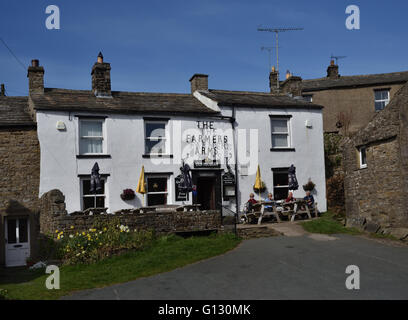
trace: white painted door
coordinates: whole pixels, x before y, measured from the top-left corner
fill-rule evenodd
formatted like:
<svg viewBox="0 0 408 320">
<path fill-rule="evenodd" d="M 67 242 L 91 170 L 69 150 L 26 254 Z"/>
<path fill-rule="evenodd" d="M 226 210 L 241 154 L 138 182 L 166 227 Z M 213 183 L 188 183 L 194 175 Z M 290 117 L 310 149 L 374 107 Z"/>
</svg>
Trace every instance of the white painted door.
<svg viewBox="0 0 408 320">
<path fill-rule="evenodd" d="M 6 245 L 6 267 L 22 266 L 26 265 L 26 259 L 30 254 L 30 245 L 29 226 L 29 222 L 28 218 L 19 218 L 7 217 L 5 225 Z"/>
</svg>

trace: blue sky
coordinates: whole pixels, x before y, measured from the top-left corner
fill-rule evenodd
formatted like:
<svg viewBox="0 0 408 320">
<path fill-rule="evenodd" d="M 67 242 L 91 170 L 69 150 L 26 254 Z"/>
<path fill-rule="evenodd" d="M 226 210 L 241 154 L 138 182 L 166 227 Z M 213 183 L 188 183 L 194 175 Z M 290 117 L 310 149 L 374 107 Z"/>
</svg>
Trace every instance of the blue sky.
<svg viewBox="0 0 408 320">
<path fill-rule="evenodd" d="M 33 58 L 37 58 L 45 69 L 45 87 L 81 89 L 91 89 L 90 71 L 99 51 L 103 52 L 106 61 L 111 63 L 112 90 L 155 92 L 189 92 L 189 78 L 195 73 L 209 73 L 209 87 L 215 89 L 268 91 L 268 54 L 261 47 L 275 45 L 274 34 L 256 31 L 259 25 L 274 27 L 303 26 L 303 31 L 283 33 L 280 37 L 280 61 L 281 79 L 287 70 L 305 79 L 325 76 L 331 54 L 348 56 L 339 61 L 341 75 L 345 75 L 390 72 L 407 70 L 407 44 L 406 39 L 408 2 L 392 0 L 387 1 L 299 0 L 286 1 L 202 0 L 133 1 L 127 0 L 106 1 L 50 0 L 0 0 L 0 36 L 27 67 Z M 8 95 L 26 95 L 28 88 L 26 73 L 0 42 L 0 83 L 5 83 Z M 45 26 L 45 8 L 51 4 L 59 5 L 61 17 L 61 30 L 47 30 Z M 345 10 L 349 4 L 359 5 L 361 13 L 361 29 L 350 31 L 345 28 L 346 15 Z M 276 60 L 274 53 L 272 61 Z"/>
</svg>

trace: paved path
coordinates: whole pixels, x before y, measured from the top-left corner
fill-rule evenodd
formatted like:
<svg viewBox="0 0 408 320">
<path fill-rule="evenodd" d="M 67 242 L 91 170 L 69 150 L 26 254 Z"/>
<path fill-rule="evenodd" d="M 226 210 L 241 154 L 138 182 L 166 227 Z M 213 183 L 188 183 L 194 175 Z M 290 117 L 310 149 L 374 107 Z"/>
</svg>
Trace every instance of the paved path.
<svg viewBox="0 0 408 320">
<path fill-rule="evenodd" d="M 408 247 L 395 247 L 359 237 L 344 235 L 328 236 L 303 233 L 296 235 L 256 239 L 244 241 L 239 247 L 229 253 L 165 273 L 113 286 L 79 292 L 64 298 L 69 299 L 219 299 L 408 299 Z M 346 277 L 345 270 L 348 265 L 358 265 L 361 273 L 360 290 L 348 291 L 345 286 Z"/>
</svg>

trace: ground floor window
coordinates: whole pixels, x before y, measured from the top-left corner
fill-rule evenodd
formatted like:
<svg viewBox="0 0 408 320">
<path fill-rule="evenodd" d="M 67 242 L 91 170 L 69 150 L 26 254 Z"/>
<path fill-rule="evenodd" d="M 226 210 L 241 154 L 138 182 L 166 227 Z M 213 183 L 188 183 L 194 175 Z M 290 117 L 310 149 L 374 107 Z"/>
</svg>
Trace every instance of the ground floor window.
<svg viewBox="0 0 408 320">
<path fill-rule="evenodd" d="M 290 168 L 274 168 L 273 170 L 272 168 L 273 174 L 273 192 L 274 198 L 275 200 L 279 200 L 286 199 L 288 196 L 288 183 L 289 185 L 288 176 L 288 169 Z"/>
<path fill-rule="evenodd" d="M 106 182 L 105 178 L 101 178 L 101 183 L 102 189 L 96 192 L 96 196 L 95 193 L 90 191 L 91 183 L 90 176 L 89 178 L 85 178 L 81 179 L 81 190 L 82 206 L 82 210 L 85 210 L 89 208 L 105 208 L 105 197 L 106 199 L 105 190 L 105 186 Z"/>
<path fill-rule="evenodd" d="M 169 194 L 168 189 L 169 181 L 169 176 L 159 175 L 152 175 L 147 177 L 147 206 L 163 205 L 168 204 L 168 200 Z"/>
</svg>

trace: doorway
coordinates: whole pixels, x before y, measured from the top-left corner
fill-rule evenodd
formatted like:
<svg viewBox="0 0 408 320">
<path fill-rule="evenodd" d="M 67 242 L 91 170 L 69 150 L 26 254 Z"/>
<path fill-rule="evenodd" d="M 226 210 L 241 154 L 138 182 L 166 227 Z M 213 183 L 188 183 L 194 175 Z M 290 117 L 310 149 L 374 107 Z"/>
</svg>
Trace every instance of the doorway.
<svg viewBox="0 0 408 320">
<path fill-rule="evenodd" d="M 215 184 L 216 180 L 215 177 L 199 177 L 197 180 L 197 202 L 201 205 L 200 209 L 203 210 L 215 210 L 216 208 L 215 191 Z"/>
<path fill-rule="evenodd" d="M 6 217 L 5 222 L 6 258 L 6 266 L 9 267 L 22 266 L 26 265 L 26 260 L 30 255 L 30 225 L 28 217 Z"/>
</svg>

